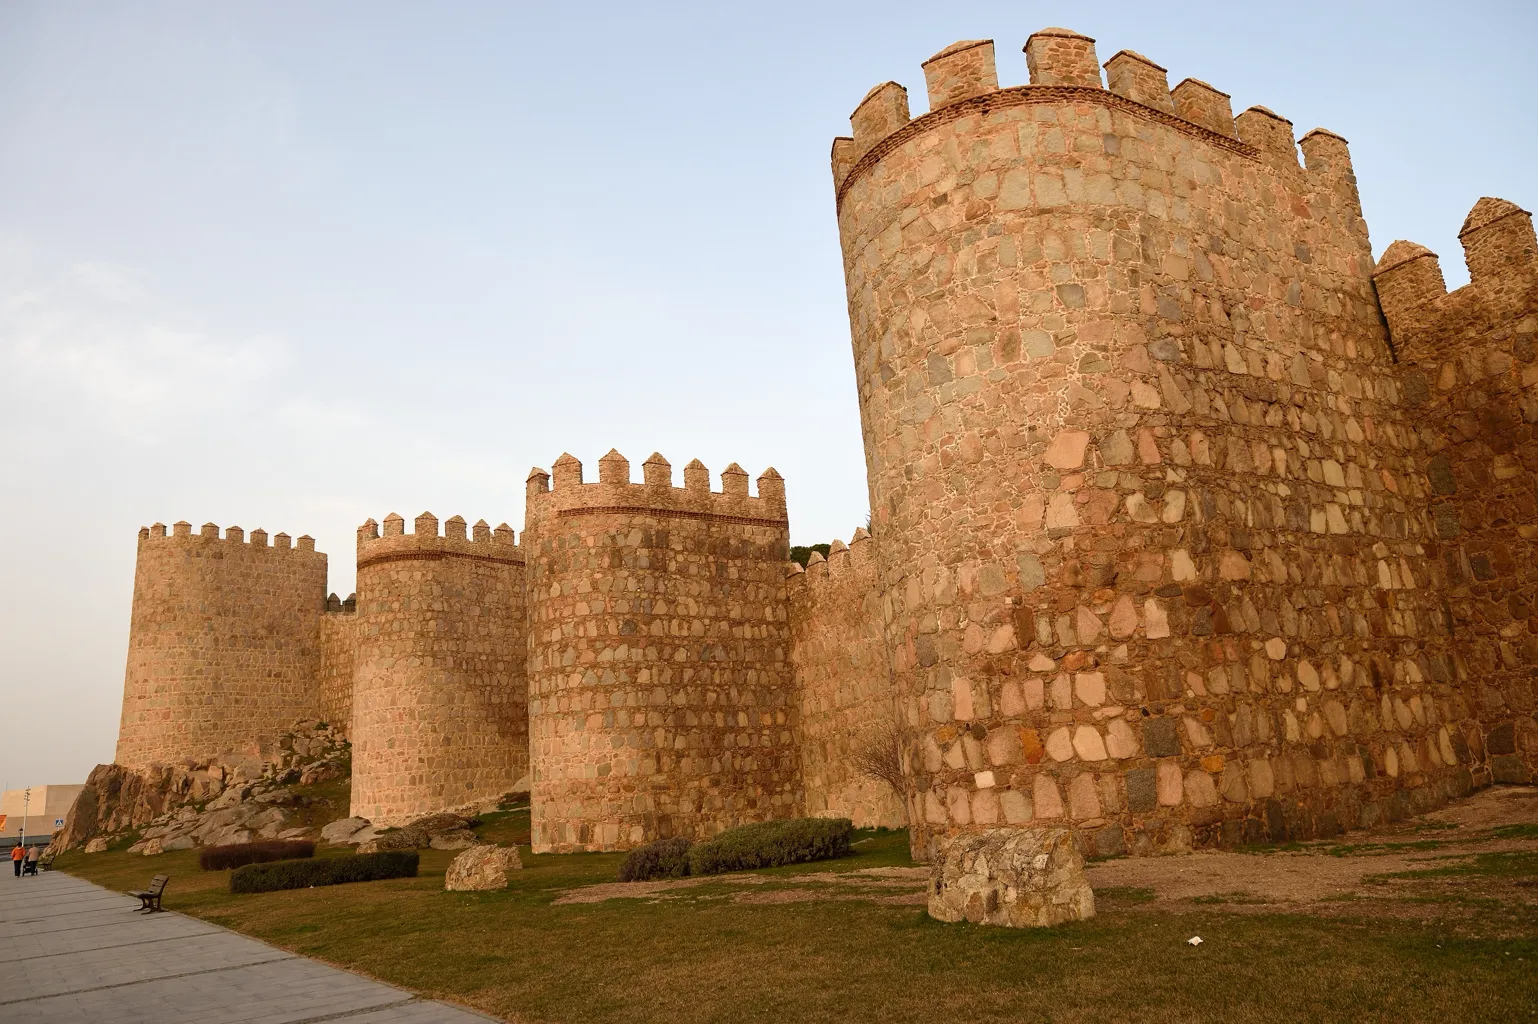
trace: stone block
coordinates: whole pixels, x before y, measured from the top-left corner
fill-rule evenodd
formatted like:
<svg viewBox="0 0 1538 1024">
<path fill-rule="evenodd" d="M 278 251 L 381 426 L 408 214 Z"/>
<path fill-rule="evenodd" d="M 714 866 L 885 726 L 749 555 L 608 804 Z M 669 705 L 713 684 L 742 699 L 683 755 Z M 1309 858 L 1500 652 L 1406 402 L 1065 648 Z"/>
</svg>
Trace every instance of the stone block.
<svg viewBox="0 0 1538 1024">
<path fill-rule="evenodd" d="M 1143 738 L 1144 748 L 1148 755 L 1154 757 L 1176 756 L 1181 753 L 1176 721 L 1171 718 L 1149 718 L 1143 722 Z"/>
<path fill-rule="evenodd" d="M 370 823 L 367 818 L 353 816 L 328 823 L 322 828 L 320 834 L 320 839 L 325 842 L 332 843 L 347 843 L 355 834 L 368 827 Z"/>
<path fill-rule="evenodd" d="M 476 845 L 464 850 L 450 864 L 445 876 L 445 889 L 451 891 L 482 891 L 499 890 L 508 886 L 508 872 L 519 870 L 523 867 L 517 849 L 488 845 Z"/>
<path fill-rule="evenodd" d="M 1525 785 L 1533 782 L 1533 776 L 1520 756 L 1515 754 L 1494 755 L 1490 762 L 1492 778 L 1495 783 Z"/>
<path fill-rule="evenodd" d="M 948 843 L 933 871 L 928 907 L 931 917 L 946 922 L 962 921 L 1008 927 L 1045 927 L 1094 916 L 1094 898 L 1072 832 L 1063 828 L 1027 828 L 1023 829 L 993 829 L 959 835 Z"/>
<path fill-rule="evenodd" d="M 1130 769 L 1124 776 L 1126 789 L 1128 809 L 1133 813 L 1146 813 L 1155 810 L 1157 803 L 1157 786 L 1154 768 Z"/>
</svg>

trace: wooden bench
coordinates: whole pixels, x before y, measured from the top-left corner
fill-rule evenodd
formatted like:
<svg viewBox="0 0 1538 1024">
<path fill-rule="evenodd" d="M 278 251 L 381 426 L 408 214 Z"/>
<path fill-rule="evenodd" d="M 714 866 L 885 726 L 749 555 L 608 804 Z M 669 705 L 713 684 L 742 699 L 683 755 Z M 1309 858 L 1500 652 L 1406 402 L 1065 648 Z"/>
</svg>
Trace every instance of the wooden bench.
<svg viewBox="0 0 1538 1024">
<path fill-rule="evenodd" d="M 141 900 L 141 906 L 137 912 L 144 911 L 153 912 L 162 910 L 161 901 L 163 893 L 169 881 L 169 875 L 155 875 L 148 888 L 144 890 L 129 891 L 128 894 Z"/>
<path fill-rule="evenodd" d="M 52 852 L 48 852 L 41 856 L 37 864 L 38 869 L 42 871 L 47 871 L 52 869 L 52 865 L 56 855 Z"/>
</svg>

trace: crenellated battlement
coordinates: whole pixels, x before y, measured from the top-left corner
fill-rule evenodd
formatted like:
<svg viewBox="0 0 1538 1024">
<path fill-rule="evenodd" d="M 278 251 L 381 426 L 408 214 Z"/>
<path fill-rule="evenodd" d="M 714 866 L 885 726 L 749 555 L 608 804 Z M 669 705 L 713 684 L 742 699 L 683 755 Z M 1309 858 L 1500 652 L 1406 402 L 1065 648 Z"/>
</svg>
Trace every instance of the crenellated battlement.
<svg viewBox="0 0 1538 1024">
<path fill-rule="evenodd" d="M 423 512 L 414 519 L 412 532 L 407 534 L 403 517 L 394 513 L 387 515 L 381 525 L 370 517 L 357 530 L 357 563 L 360 570 L 372 565 L 411 558 L 456 556 L 523 565 L 523 553 L 512 528 L 505 522 L 492 529 L 483 518 L 470 527 L 458 514 L 446 521 L 440 533 L 439 519 L 430 512 Z"/>
<path fill-rule="evenodd" d="M 1403 240 L 1394 241 L 1379 260 L 1372 276 L 1397 351 L 1402 355 L 1422 356 L 1440 340 L 1458 336 L 1465 328 L 1502 321 L 1529 308 L 1538 289 L 1538 245 L 1530 212 L 1504 199 L 1483 196 L 1472 208 L 1459 233 L 1470 277 L 1469 284 L 1448 293 L 1437 254 L 1423 246 Z"/>
<path fill-rule="evenodd" d="M 197 545 L 213 543 L 240 545 L 244 548 L 283 551 L 315 552 L 315 540 L 308 535 L 301 535 L 296 541 L 287 534 L 281 532 L 273 536 L 269 547 L 269 533 L 259 528 L 250 532 L 249 540 L 240 526 L 228 526 L 221 537 L 220 528 L 214 523 L 204 523 L 197 533 L 193 533 L 191 524 L 181 520 L 170 527 L 158 522 L 148 527 L 141 527 L 138 533 L 139 544 L 162 542 L 185 542 Z"/>
<path fill-rule="evenodd" d="M 847 545 L 841 540 L 833 540 L 826 558 L 819 552 L 813 551 L 805 568 L 794 562 L 787 564 L 787 582 L 791 588 L 791 599 L 796 600 L 801 593 L 812 594 L 826 584 L 844 582 L 854 575 L 874 582 L 875 552 L 870 533 L 863 527 L 856 530 Z"/>
<path fill-rule="evenodd" d="M 1029 36 L 1024 48 L 1029 84 L 1000 88 L 992 40 L 965 40 L 950 45 L 923 63 L 930 111 L 916 118 L 910 116 L 906 88 L 891 81 L 873 88 L 851 114 L 852 136 L 835 138 L 830 159 L 839 204 L 853 185 L 891 152 L 941 126 L 969 116 L 983 116 L 1013 106 L 1090 102 L 1135 114 L 1288 173 L 1319 175 L 1322 184 L 1337 185 L 1349 178 L 1353 197 L 1356 191 L 1343 138 L 1316 128 L 1305 140 L 1319 132 L 1337 141 L 1302 168 L 1290 121 L 1264 107 L 1253 107 L 1234 117 L 1228 95 L 1199 79 L 1187 78 L 1171 90 L 1165 68 L 1135 50 L 1123 49 L 1105 62 L 1103 80 L 1093 39 L 1064 28 L 1046 28 Z"/>
<path fill-rule="evenodd" d="M 327 597 L 325 611 L 329 614 L 344 614 L 348 615 L 355 614 L 357 609 L 357 593 L 352 593 L 343 601 L 334 591 Z"/>
<path fill-rule="evenodd" d="M 644 513 L 701 518 L 718 518 L 780 526 L 786 522 L 784 480 L 777 471 L 769 467 L 756 479 L 756 494 L 749 494 L 749 474 L 734 462 L 720 472 L 721 490 L 712 491 L 710 472 L 697 458 L 683 468 L 683 487 L 674 486 L 670 462 L 655 452 L 643 464 L 643 482 L 632 481 L 629 460 L 613 449 L 599 460 L 598 481 L 584 481 L 583 464 L 568 453 L 556 460 L 549 474 L 536 466 L 527 477 L 527 515 L 530 523 L 542 519 L 601 513 L 631 514 Z"/>
</svg>

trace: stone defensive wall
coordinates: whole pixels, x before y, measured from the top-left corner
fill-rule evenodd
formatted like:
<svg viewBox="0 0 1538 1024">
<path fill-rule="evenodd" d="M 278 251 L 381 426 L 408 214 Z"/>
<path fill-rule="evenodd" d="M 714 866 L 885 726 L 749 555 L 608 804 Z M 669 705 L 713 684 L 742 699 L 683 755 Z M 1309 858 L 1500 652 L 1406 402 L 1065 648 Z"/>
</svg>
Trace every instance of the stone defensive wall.
<svg viewBox="0 0 1538 1024">
<path fill-rule="evenodd" d="M 174 763 L 185 758 L 206 761 L 264 757 L 296 719 L 314 716 L 320 652 L 319 637 L 326 599 L 327 560 L 307 535 L 293 543 L 288 534 L 253 530 L 248 540 L 241 528 L 205 524 L 196 535 L 185 521 L 170 529 L 159 523 L 139 531 L 128 653 L 116 763 L 132 767 Z"/>
<path fill-rule="evenodd" d="M 343 601 L 334 592 L 327 599 L 319 633 L 320 657 L 317 710 L 320 719 L 345 736 L 350 734 L 354 662 L 357 641 L 356 632 L 356 593 Z"/>
<path fill-rule="evenodd" d="M 1538 729 L 1533 679 L 1538 660 L 1538 500 L 1534 487 L 1538 461 L 1538 246 L 1530 213 L 1507 201 L 1488 197 L 1477 201 L 1460 232 L 1471 283 L 1448 294 L 1436 254 L 1411 242 L 1395 241 L 1381 258 L 1374 279 L 1402 369 L 1404 397 L 1430 436 L 1425 467 L 1434 535 L 1425 546 L 1444 584 L 1450 625 L 1457 644 L 1456 677 L 1485 730 L 1482 751 L 1473 737 L 1475 757 L 1487 760 L 1494 782 L 1527 783 L 1538 777 Z"/>
<path fill-rule="evenodd" d="M 721 473 L 721 492 L 711 491 L 709 471 L 697 459 L 684 468 L 684 487 L 673 487 L 671 464 L 655 453 L 643 465 L 644 483 L 631 483 L 629 461 L 613 450 L 600 461 L 597 483 L 584 483 L 581 463 L 569 454 L 529 476 L 524 546 L 529 562 L 529 711 L 532 746 L 533 847 L 537 852 L 622 849 L 663 836 L 703 837 L 734 825 L 796 814 L 800 803 L 785 575 L 789 535 L 782 478 L 767 469 L 750 496 L 748 474 L 733 463 Z"/>
<path fill-rule="evenodd" d="M 1458 689 L 1447 610 L 1438 593 L 1426 469 L 1435 442 L 1406 403 L 1373 289 L 1371 253 L 1345 139 L 1316 128 L 1296 143 L 1290 122 L 1262 106 L 1232 116 L 1228 95 L 1194 78 L 1169 89 L 1164 68 L 1126 49 L 1100 66 L 1093 39 L 1049 28 L 1025 43 L 1030 85 L 1000 88 L 991 41 L 955 43 L 924 64 L 930 112 L 911 118 L 904 88 L 886 82 L 861 101 L 831 155 L 882 585 L 890 601 L 895 689 L 907 724 L 914 853 L 962 830 L 1012 823 L 1067 821 L 1101 854 L 1321 835 L 1430 807 L 1472 786 L 1470 737 L 1479 731 Z"/>
<path fill-rule="evenodd" d="M 868 532 L 861 527 L 848 545 L 835 540 L 826 559 L 815 551 L 805 570 L 792 562 L 787 582 L 791 637 L 791 658 L 800 705 L 800 763 L 806 815 L 850 818 L 857 827 L 904 827 L 904 794 L 860 769 L 858 757 L 879 758 L 901 738 L 885 638 L 875 547 Z"/>
<path fill-rule="evenodd" d="M 397 825 L 423 814 L 482 803 L 508 792 L 528 771 L 528 729 L 525 665 L 524 556 L 511 528 L 478 522 L 468 534 L 464 518 L 449 518 L 441 535 L 437 518 L 423 512 L 408 535 L 400 515 L 386 516 L 382 530 L 371 518 L 359 528 L 351 732 L 353 747 L 352 812 L 380 825 Z"/>
</svg>

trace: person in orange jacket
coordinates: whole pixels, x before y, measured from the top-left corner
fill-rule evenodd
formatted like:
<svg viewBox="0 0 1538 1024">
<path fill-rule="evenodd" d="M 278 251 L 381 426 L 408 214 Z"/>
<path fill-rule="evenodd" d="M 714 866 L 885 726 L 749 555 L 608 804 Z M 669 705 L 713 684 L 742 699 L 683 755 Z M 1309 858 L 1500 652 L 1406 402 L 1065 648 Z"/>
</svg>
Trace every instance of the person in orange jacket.
<svg viewBox="0 0 1538 1024">
<path fill-rule="evenodd" d="M 18 842 L 11 852 L 15 876 L 20 878 L 25 852 L 22 845 Z"/>
</svg>

